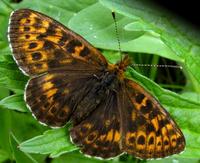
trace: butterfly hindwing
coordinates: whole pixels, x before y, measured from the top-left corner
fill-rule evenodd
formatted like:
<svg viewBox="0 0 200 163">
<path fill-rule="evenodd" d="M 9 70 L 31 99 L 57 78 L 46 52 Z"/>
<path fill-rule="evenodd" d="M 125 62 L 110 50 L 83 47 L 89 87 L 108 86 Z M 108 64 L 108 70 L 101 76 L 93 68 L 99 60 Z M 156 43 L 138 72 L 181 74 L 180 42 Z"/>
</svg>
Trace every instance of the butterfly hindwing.
<svg viewBox="0 0 200 163">
<path fill-rule="evenodd" d="M 53 127 L 57 127 L 65 125 L 66 123 L 71 117 L 73 110 L 86 95 L 91 89 L 90 85 L 95 81 L 91 78 L 91 74 L 86 73 L 76 73 L 78 72 L 73 73 L 65 74 L 61 72 L 52 73 L 44 74 L 34 78 L 30 79 L 27 85 L 25 93 L 26 102 L 30 108 L 31 111 L 37 119 L 41 122 L 45 124 Z"/>
<path fill-rule="evenodd" d="M 92 67 L 98 69 L 102 66 L 106 66 L 107 63 L 104 57 L 91 45 L 80 36 L 76 34 L 55 20 L 47 16 L 35 11 L 27 9 L 20 9 L 12 13 L 9 26 L 8 36 L 13 54 L 16 61 L 23 72 L 29 75 L 35 75 L 54 70 L 62 69 L 67 70 L 72 68 L 70 67 L 78 64 L 79 66 L 80 61 L 84 62 L 84 67 L 78 68 L 84 70 L 84 69 L 88 70 Z M 87 68 L 88 64 L 91 66 Z"/>
<path fill-rule="evenodd" d="M 175 122 L 171 119 L 169 115 L 160 104 L 156 101 L 154 97 L 153 97 L 139 85 L 131 80 L 125 79 L 125 85 L 122 91 L 123 96 L 120 99 L 122 108 L 125 108 L 121 112 L 122 121 L 121 125 L 123 136 L 121 145 L 123 150 L 130 154 L 140 158 L 146 159 L 151 158 L 162 158 L 174 154 L 179 153 L 184 150 L 185 145 L 185 141 L 184 137 L 182 133 Z"/>
<path fill-rule="evenodd" d="M 122 153 L 120 149 L 119 143 L 121 138 L 120 129 L 120 122 L 119 113 L 117 107 L 117 105 L 116 96 L 109 92 L 104 98 L 105 101 L 102 101 L 100 105 L 83 121 L 79 124 L 71 129 L 70 134 L 73 142 L 80 147 L 81 151 L 85 154 L 92 156 L 104 158 L 109 158 L 114 157 Z"/>
</svg>

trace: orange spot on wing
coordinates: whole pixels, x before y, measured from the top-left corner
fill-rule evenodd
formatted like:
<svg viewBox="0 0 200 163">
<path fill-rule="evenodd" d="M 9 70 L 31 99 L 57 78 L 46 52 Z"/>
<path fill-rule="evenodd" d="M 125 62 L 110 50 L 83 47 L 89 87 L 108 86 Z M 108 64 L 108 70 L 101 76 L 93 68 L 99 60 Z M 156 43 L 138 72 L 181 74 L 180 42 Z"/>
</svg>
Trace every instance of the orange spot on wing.
<svg viewBox="0 0 200 163">
<path fill-rule="evenodd" d="M 173 130 L 174 129 L 172 125 L 171 124 L 167 124 L 166 127 L 168 131 L 171 130 Z"/>
<path fill-rule="evenodd" d="M 46 28 L 50 27 L 49 26 L 49 22 L 44 20 L 42 22 L 42 26 Z"/>
<path fill-rule="evenodd" d="M 137 111 L 133 110 L 131 116 L 132 121 L 135 121 L 136 119 L 136 112 Z"/>
<path fill-rule="evenodd" d="M 101 135 L 99 138 L 99 140 L 103 141 L 105 139 L 106 135 L 105 133 L 105 135 Z"/>
<path fill-rule="evenodd" d="M 155 147 L 155 143 L 156 137 L 155 132 L 152 132 L 148 135 L 147 140 L 147 148 L 148 150 L 146 151 L 153 151 Z M 151 144 L 150 145 L 150 140 L 153 139 L 153 143 Z"/>
<path fill-rule="evenodd" d="M 55 43 L 58 43 L 60 39 L 60 36 L 48 36 L 44 39 L 46 39 Z"/>
<path fill-rule="evenodd" d="M 176 144 L 177 139 L 176 141 L 176 135 L 172 135 L 170 138 L 170 142 L 173 148 L 174 147 L 175 147 L 177 143 Z M 174 140 L 174 141 L 173 142 L 173 140 Z"/>
<path fill-rule="evenodd" d="M 162 140 L 161 136 L 157 136 L 156 139 L 156 147 L 155 145 L 156 151 L 161 151 L 162 149 Z M 160 142 L 160 145 L 157 144 Z"/>
<path fill-rule="evenodd" d="M 53 79 L 54 75 L 50 74 L 49 74 L 45 76 L 44 79 L 45 81 L 49 81 L 49 80 Z"/>
<path fill-rule="evenodd" d="M 83 127 L 90 129 L 91 129 L 93 125 L 90 123 L 86 123 L 82 125 L 84 126 Z"/>
<path fill-rule="evenodd" d="M 48 98 L 54 95 L 55 93 L 56 95 L 57 89 L 56 88 L 49 90 L 46 94 L 46 95 Z"/>
<path fill-rule="evenodd" d="M 70 63 L 75 59 L 69 58 L 67 59 L 60 60 L 60 61 L 61 64 L 65 64 L 66 62 L 66 64 Z"/>
<path fill-rule="evenodd" d="M 84 49 L 84 45 L 80 46 L 76 46 L 75 48 L 75 52 L 71 55 L 74 57 L 82 60 L 85 59 L 84 57 L 80 56 L 80 52 Z"/>
<path fill-rule="evenodd" d="M 147 96 L 146 98 L 145 96 L 144 98 L 140 104 L 139 104 L 134 100 L 136 99 L 133 100 L 137 110 L 140 110 L 142 106 L 146 106 L 146 100 L 148 100 Z"/>
<path fill-rule="evenodd" d="M 108 133 L 106 139 L 106 140 L 111 141 L 112 141 L 113 137 L 113 129 L 111 129 Z"/>
<path fill-rule="evenodd" d="M 159 128 L 159 124 L 157 118 L 155 118 L 151 120 L 151 122 L 156 130 L 157 132 Z"/>
<path fill-rule="evenodd" d="M 117 131 L 115 131 L 114 138 L 114 142 L 119 142 L 121 137 L 120 133 Z"/>
<path fill-rule="evenodd" d="M 47 83 L 44 83 L 42 88 L 44 89 L 42 90 L 47 90 L 53 87 L 54 85 L 50 82 L 46 82 Z"/>
<path fill-rule="evenodd" d="M 161 130 L 162 134 L 163 135 L 167 135 L 167 130 L 164 126 Z"/>
</svg>

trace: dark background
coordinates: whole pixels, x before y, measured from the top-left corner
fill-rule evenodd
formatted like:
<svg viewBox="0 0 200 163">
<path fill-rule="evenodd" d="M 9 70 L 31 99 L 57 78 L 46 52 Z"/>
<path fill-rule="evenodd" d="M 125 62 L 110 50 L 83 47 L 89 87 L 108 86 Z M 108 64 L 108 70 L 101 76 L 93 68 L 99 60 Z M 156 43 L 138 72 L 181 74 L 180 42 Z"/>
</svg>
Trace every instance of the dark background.
<svg viewBox="0 0 200 163">
<path fill-rule="evenodd" d="M 150 0 L 148 1 L 152 1 L 161 6 L 169 10 L 173 13 L 181 17 L 195 26 L 198 26 L 196 27 L 200 28 L 200 1 L 198 0 Z M 19 2 L 23 0 L 21 0 L 10 0 L 13 2 Z"/>
<path fill-rule="evenodd" d="M 173 13 L 194 25 L 200 28 L 200 1 L 196 0 L 177 0 L 151 0 L 153 1 L 157 4 L 169 10 Z"/>
</svg>

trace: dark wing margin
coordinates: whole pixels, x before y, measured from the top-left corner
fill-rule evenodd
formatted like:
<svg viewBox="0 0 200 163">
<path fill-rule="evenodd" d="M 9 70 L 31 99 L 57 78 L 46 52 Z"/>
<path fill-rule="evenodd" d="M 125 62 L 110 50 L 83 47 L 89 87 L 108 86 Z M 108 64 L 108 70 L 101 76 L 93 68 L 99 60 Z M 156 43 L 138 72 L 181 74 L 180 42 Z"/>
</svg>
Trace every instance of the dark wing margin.
<svg viewBox="0 0 200 163">
<path fill-rule="evenodd" d="M 19 66 L 22 71 L 27 75 L 34 76 L 48 71 L 62 69 L 68 70 L 69 67 L 73 65 L 80 64 L 81 60 L 85 65 L 86 70 L 87 66 L 94 68 L 99 69 L 100 66 L 106 66 L 107 62 L 102 54 L 90 44 L 80 36 L 69 29 L 60 23 L 53 19 L 41 13 L 28 9 L 19 9 L 11 14 L 9 23 L 8 32 L 8 37 L 10 44 L 11 49 L 15 60 Z"/>
<path fill-rule="evenodd" d="M 123 87 L 118 98 L 118 102 L 121 107 L 120 115 L 121 117 L 121 130 L 122 134 L 121 149 L 125 152 L 139 158 L 144 159 L 161 158 L 180 153 L 184 150 L 185 146 L 185 140 L 184 136 L 178 126 L 173 120 L 163 107 L 159 104 L 157 100 L 138 84 L 131 80 L 125 78 L 125 82 Z"/>
</svg>

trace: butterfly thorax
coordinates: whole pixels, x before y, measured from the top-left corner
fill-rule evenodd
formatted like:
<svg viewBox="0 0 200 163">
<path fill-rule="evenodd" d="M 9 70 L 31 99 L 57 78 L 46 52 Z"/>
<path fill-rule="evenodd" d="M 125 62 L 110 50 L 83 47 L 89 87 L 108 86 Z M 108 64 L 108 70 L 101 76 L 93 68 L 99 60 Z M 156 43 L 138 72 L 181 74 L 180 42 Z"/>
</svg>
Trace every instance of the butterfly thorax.
<svg viewBox="0 0 200 163">
<path fill-rule="evenodd" d="M 128 64 L 129 66 L 131 61 L 130 59 L 127 54 L 121 61 L 115 64 L 109 64 L 108 67 L 108 71 L 110 75 L 108 75 L 107 80 L 111 81 L 112 78 L 113 80 L 115 76 L 118 80 L 118 81 L 123 82 L 124 78 L 125 78 L 124 73 L 124 72 L 128 66 Z"/>
</svg>

